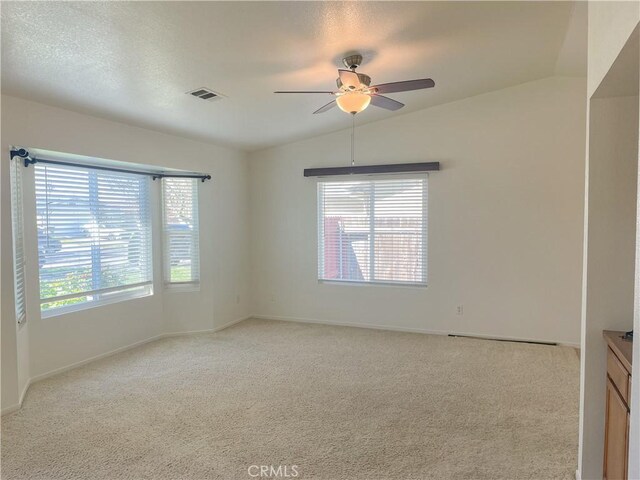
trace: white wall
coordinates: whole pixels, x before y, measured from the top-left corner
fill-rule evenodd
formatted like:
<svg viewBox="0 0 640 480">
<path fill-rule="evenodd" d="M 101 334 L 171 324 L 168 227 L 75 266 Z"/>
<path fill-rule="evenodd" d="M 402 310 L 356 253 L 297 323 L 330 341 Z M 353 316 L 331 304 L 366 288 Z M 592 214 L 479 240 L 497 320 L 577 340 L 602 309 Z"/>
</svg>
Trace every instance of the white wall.
<svg viewBox="0 0 640 480">
<path fill-rule="evenodd" d="M 630 329 L 628 294 L 629 288 L 628 269 L 623 268 L 622 277 L 616 278 L 614 285 L 621 289 L 622 299 L 618 305 L 612 306 L 619 293 L 608 289 L 606 298 L 590 286 L 601 282 L 612 275 L 597 259 L 615 256 L 616 252 L 607 251 L 607 243 L 611 246 L 621 235 L 627 243 L 630 237 L 628 220 L 621 226 L 620 221 L 625 216 L 609 211 L 616 222 L 610 226 L 610 237 L 596 235 L 596 245 L 590 245 L 592 234 L 608 226 L 599 211 L 611 207 L 611 199 L 617 199 L 618 205 L 626 202 L 625 212 L 635 208 L 635 196 L 628 192 L 628 179 L 622 180 L 622 190 L 613 179 L 601 179 L 589 173 L 593 160 L 595 168 L 621 169 L 631 174 L 637 170 L 638 154 L 638 99 L 596 99 L 589 102 L 588 115 L 592 120 L 589 125 L 586 170 L 587 190 L 585 220 L 585 244 L 581 352 L 581 388 L 579 474 L 584 479 L 602 478 L 605 379 L 606 371 L 604 341 L 601 336 L 603 329 Z M 590 1 L 588 7 L 588 82 L 587 101 L 597 93 L 640 20 L 640 2 L 600 2 Z M 633 412 L 640 412 L 640 376 L 632 376 L 630 453 L 640 451 L 640 415 Z M 634 327 L 637 332 L 640 327 L 640 272 L 636 268 Z M 629 478 L 640 478 L 640 459 L 638 455 L 629 455 Z M 610 95 L 614 95 L 617 88 L 628 92 L 628 85 L 605 85 Z M 633 254 L 623 251 L 618 261 L 634 263 Z M 634 364 L 640 364 L 640 346 L 636 340 L 634 347 Z M 604 312 L 607 305 L 612 307 L 605 317 L 598 317 L 598 312 Z M 626 117 L 628 122 L 621 124 L 619 116 Z M 617 73 L 616 80 L 624 82 L 624 78 Z M 627 280 L 624 284 L 619 280 L 627 275 Z M 592 216 L 591 208 L 597 209 Z M 632 69 L 625 74 L 634 74 Z M 592 189 L 596 196 L 591 198 Z M 601 305 L 599 299 L 605 300 Z"/>
<path fill-rule="evenodd" d="M 585 319 L 583 336 L 586 355 L 583 355 L 583 368 L 584 414 L 582 418 L 585 442 L 583 448 L 581 469 L 583 478 L 601 478 L 604 438 L 606 360 L 606 345 L 602 335 L 603 329 L 628 331 L 633 327 L 636 223 L 636 199 L 638 164 L 637 132 L 638 128 L 638 97 L 618 97 L 610 99 L 592 99 L 590 107 L 589 173 L 588 196 L 589 200 L 588 219 L 588 245 Z"/>
<path fill-rule="evenodd" d="M 440 161 L 442 170 L 429 175 L 429 288 L 321 284 L 317 282 L 316 180 L 302 177 L 304 167 L 349 165 L 350 132 L 343 131 L 250 154 L 251 181 L 253 313 L 267 317 L 354 324 L 432 332 L 452 332 L 578 344 L 580 328 L 586 83 L 584 79 L 553 77 L 365 125 L 356 129 L 356 159 L 359 164 Z M 464 304 L 464 315 L 456 316 L 456 305 Z"/>
<path fill-rule="evenodd" d="M 2 248 L 2 410 L 16 405 L 28 379 L 167 332 L 190 331 L 216 328 L 249 315 L 249 280 L 248 165 L 245 153 L 109 121 L 12 97 L 2 96 L 2 203 L 1 208 Z M 31 197 L 33 168 L 26 169 L 25 219 L 27 256 L 28 322 L 23 328 L 17 329 L 14 316 L 8 164 L 9 145 L 15 145 L 145 164 L 212 173 L 213 181 L 200 185 L 201 285 L 199 293 L 165 293 L 162 289 L 159 234 L 155 236 L 154 272 L 155 292 L 153 296 L 43 319 L 39 316 L 37 268 L 37 237 L 34 218 L 35 208 Z M 159 195 L 159 187 L 154 185 L 154 195 Z M 153 213 L 159 220 L 159 209 Z"/>
<path fill-rule="evenodd" d="M 640 452 L 640 376 L 636 373 L 631 380 L 631 391 L 630 408 L 632 411 L 630 421 L 629 448 L 629 452 Z M 637 216 L 636 221 L 636 237 L 634 289 L 634 313 L 633 330 L 640 333 L 640 213 L 640 174 L 638 180 L 636 207 Z M 640 478 L 640 455 L 629 455 L 628 478 Z M 636 339 L 632 354 L 632 364 L 637 366 L 640 365 L 640 343 Z M 638 103 L 638 123 L 640 126 L 640 97 Z M 640 153 L 640 127 L 637 133 L 638 139 L 638 150 Z M 640 91 L 640 80 L 638 86 L 638 91 Z"/>
</svg>

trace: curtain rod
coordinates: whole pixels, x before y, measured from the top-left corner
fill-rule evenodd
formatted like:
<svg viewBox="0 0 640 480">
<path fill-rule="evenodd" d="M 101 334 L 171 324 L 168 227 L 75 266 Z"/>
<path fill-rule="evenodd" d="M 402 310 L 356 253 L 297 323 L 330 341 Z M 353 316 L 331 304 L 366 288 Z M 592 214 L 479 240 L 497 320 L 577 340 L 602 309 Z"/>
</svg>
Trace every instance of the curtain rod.
<svg viewBox="0 0 640 480">
<path fill-rule="evenodd" d="M 344 167 L 328 167 L 304 169 L 304 177 L 318 177 L 342 175 L 368 174 L 402 173 L 436 171 L 440 169 L 440 162 L 421 162 L 419 163 L 389 164 L 383 165 L 368 165 Z"/>
<path fill-rule="evenodd" d="M 24 166 L 27 167 L 32 164 L 43 163 L 65 166 L 89 168 L 94 169 L 124 173 L 128 173 L 151 176 L 153 181 L 160 178 L 197 178 L 204 182 L 211 179 L 211 175 L 205 174 L 178 174 L 166 173 L 147 171 L 132 170 L 120 168 L 69 162 L 32 157 L 31 157 L 28 151 L 23 148 L 10 150 L 11 159 L 17 156 L 24 160 Z"/>
</svg>

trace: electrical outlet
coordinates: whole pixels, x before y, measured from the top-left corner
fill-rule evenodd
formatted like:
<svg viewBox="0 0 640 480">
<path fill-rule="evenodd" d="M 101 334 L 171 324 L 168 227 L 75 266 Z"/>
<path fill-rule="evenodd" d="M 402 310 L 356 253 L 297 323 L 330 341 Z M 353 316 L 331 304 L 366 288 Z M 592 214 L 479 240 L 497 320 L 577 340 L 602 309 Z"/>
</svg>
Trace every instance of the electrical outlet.
<svg viewBox="0 0 640 480">
<path fill-rule="evenodd" d="M 464 312 L 464 308 L 463 305 L 458 305 L 456 309 L 456 314 L 460 316 L 462 316 Z"/>
</svg>

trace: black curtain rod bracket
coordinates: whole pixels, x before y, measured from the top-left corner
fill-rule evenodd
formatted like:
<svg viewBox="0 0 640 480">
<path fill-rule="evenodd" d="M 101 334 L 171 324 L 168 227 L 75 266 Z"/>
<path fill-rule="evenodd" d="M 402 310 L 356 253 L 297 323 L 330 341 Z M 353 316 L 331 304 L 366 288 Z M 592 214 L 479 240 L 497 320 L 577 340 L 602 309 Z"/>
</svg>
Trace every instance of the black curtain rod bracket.
<svg viewBox="0 0 640 480">
<path fill-rule="evenodd" d="M 27 167 L 32 164 L 43 163 L 65 166 L 89 168 L 100 170 L 143 175 L 151 176 L 153 180 L 166 177 L 173 178 L 195 178 L 199 179 L 203 182 L 212 178 L 210 174 L 197 174 L 165 173 L 146 171 L 142 171 L 96 165 L 92 165 L 54 160 L 31 157 L 28 151 L 23 148 L 9 150 L 11 159 L 17 156 L 24 160 L 24 166 Z"/>
<path fill-rule="evenodd" d="M 328 167 L 304 169 L 304 177 L 318 177 L 363 174 L 386 174 L 409 173 L 415 173 L 432 171 L 436 171 L 440 170 L 440 162 L 421 162 L 419 163 L 389 164 L 381 165 L 369 165 L 342 167 Z"/>
<path fill-rule="evenodd" d="M 12 159 L 16 156 L 27 159 L 29 158 L 29 154 L 27 150 L 22 148 L 18 149 L 14 149 L 10 150 L 10 158 Z M 27 166 L 26 163 L 25 166 Z"/>
</svg>

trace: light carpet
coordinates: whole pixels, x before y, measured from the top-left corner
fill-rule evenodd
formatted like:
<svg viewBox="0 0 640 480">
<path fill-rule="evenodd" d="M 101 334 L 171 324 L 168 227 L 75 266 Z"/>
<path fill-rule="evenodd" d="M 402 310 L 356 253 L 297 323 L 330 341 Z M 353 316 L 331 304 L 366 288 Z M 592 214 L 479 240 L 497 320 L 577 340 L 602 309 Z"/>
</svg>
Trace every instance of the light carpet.
<svg viewBox="0 0 640 480">
<path fill-rule="evenodd" d="M 273 466 L 299 478 L 333 479 L 573 479 L 577 461 L 579 362 L 574 349 L 430 335 L 259 320 L 248 320 L 220 332 L 164 339 L 78 368 L 32 385 L 21 410 L 2 418 L 2 479 L 249 479 L 258 471 L 250 466 Z"/>
</svg>

